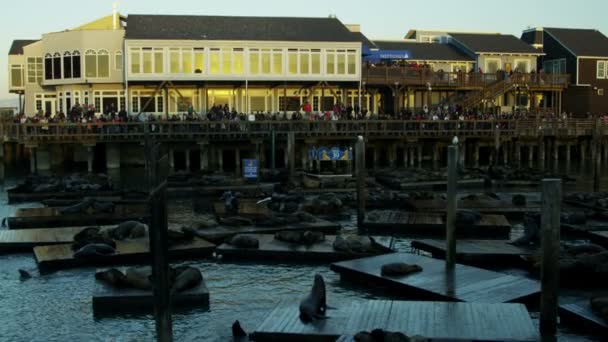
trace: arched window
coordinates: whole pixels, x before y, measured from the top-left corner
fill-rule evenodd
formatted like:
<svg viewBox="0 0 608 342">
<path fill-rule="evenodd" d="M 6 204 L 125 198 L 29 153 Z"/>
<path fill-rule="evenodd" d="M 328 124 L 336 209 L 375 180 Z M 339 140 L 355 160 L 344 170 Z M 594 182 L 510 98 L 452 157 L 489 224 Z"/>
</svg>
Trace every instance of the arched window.
<svg viewBox="0 0 608 342">
<path fill-rule="evenodd" d="M 123 66 L 122 50 L 121 52 L 120 50 L 115 52 L 115 57 L 114 61 L 115 65 L 115 70 L 122 70 Z"/>
<path fill-rule="evenodd" d="M 53 56 L 53 79 L 60 79 L 62 78 L 62 74 L 61 70 L 62 62 L 61 54 L 57 52 Z"/>
<path fill-rule="evenodd" d="M 97 53 L 93 50 L 87 50 L 85 53 L 85 74 L 87 78 L 96 78 L 98 77 L 97 68 Z"/>
<path fill-rule="evenodd" d="M 97 58 L 98 73 L 97 77 L 102 78 L 106 78 L 110 76 L 110 56 L 108 51 L 103 49 L 99 50 Z"/>
<path fill-rule="evenodd" d="M 52 80 L 53 78 L 53 62 L 52 55 L 49 53 L 48 52 L 45 56 L 44 68 L 45 72 L 44 71 L 45 76 L 45 80 Z"/>
<path fill-rule="evenodd" d="M 76 50 L 72 54 L 72 66 L 73 70 L 72 74 L 73 78 L 81 78 L 81 61 L 80 52 Z"/>
<path fill-rule="evenodd" d="M 63 78 L 66 79 L 71 79 L 73 74 L 72 71 L 72 56 L 70 52 L 65 52 L 63 56 Z"/>
</svg>

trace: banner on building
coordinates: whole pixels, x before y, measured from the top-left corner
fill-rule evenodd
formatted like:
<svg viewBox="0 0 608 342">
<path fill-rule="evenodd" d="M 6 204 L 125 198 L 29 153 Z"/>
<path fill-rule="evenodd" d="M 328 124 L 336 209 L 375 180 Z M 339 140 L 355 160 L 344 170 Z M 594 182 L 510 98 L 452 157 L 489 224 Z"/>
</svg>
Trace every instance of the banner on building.
<svg viewBox="0 0 608 342">
<path fill-rule="evenodd" d="M 352 160 L 352 147 L 345 148 L 335 147 L 321 147 L 317 148 L 313 146 L 310 151 L 311 160 L 328 161 L 347 161 Z"/>
<path fill-rule="evenodd" d="M 258 171 L 258 163 L 257 159 L 244 159 L 242 160 L 243 164 L 243 177 L 246 179 L 257 179 Z"/>
</svg>

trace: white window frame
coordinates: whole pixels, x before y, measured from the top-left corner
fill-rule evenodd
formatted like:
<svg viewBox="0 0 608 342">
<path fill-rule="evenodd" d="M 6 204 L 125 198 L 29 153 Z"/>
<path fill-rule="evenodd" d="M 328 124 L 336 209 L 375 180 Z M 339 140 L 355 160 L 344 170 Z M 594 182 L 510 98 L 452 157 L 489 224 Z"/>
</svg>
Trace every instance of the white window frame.
<svg viewBox="0 0 608 342">
<path fill-rule="evenodd" d="M 123 54 L 122 50 L 117 50 L 114 55 L 114 69 L 115 71 L 119 71 L 123 70 Z M 120 62 L 118 63 L 119 58 L 120 58 Z"/>
<path fill-rule="evenodd" d="M 489 68 L 488 66 L 490 62 L 497 62 L 497 71 L 502 69 L 503 67 L 502 60 L 499 58 L 485 58 L 484 63 L 484 73 L 488 73 L 489 72 Z"/>
<path fill-rule="evenodd" d="M 27 84 L 41 84 L 44 79 L 44 57 L 27 57 L 26 60 L 27 72 L 27 76 L 26 80 Z M 33 72 L 34 82 L 30 82 L 30 71 Z M 28 61 L 32 58 L 35 62 L 31 63 Z M 31 64 L 35 65 L 31 68 Z M 40 62 L 37 61 L 40 60 Z"/>
<path fill-rule="evenodd" d="M 596 68 L 596 78 L 599 79 L 606 79 L 606 75 L 607 73 L 606 71 L 607 61 L 597 61 Z M 602 67 L 603 71 L 601 74 L 600 71 L 600 64 Z"/>
<path fill-rule="evenodd" d="M 528 59 L 515 59 L 514 62 L 514 70 L 518 70 L 517 69 L 518 64 L 522 62 L 526 64 L 526 70 L 519 72 L 529 73 L 531 70 L 531 61 Z"/>
</svg>

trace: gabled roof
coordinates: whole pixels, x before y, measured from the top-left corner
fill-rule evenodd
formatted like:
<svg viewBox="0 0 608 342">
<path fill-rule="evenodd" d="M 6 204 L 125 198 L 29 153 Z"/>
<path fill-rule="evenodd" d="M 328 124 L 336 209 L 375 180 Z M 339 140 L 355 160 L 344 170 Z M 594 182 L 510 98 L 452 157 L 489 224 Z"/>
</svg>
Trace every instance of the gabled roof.
<svg viewBox="0 0 608 342">
<path fill-rule="evenodd" d="M 14 40 L 11 46 L 9 51 L 9 55 L 23 55 L 24 51 L 23 50 L 24 47 L 33 43 L 37 42 L 39 40 Z"/>
<path fill-rule="evenodd" d="M 450 36 L 464 47 L 476 54 L 485 53 L 505 53 L 528 54 L 533 54 L 538 55 L 542 53 L 532 47 L 516 37 L 512 35 L 492 34 L 453 33 L 449 33 Z"/>
<path fill-rule="evenodd" d="M 410 51 L 412 60 L 457 61 L 473 61 L 473 59 L 462 52 L 455 47 L 447 44 L 427 43 L 408 42 L 398 41 L 374 41 L 374 43 L 381 51 L 386 50 L 401 51 L 406 50 Z"/>
<path fill-rule="evenodd" d="M 358 38 L 353 35 L 337 18 L 256 17 L 216 16 L 159 15 L 129 15 L 127 20 L 126 39 L 156 40 L 160 39 L 173 40 L 236 40 L 277 41 L 344 42 L 359 42 Z"/>
<path fill-rule="evenodd" d="M 371 49 L 373 49 L 377 48 L 374 43 L 366 37 L 363 33 L 359 32 L 352 32 L 352 33 L 357 40 L 362 42 L 361 43 L 365 46 L 366 46 Z"/>
<path fill-rule="evenodd" d="M 590 29 L 551 28 L 544 28 L 543 31 L 546 32 L 558 41 L 562 45 L 576 56 L 579 57 L 608 57 L 608 38 L 598 30 Z"/>
</svg>

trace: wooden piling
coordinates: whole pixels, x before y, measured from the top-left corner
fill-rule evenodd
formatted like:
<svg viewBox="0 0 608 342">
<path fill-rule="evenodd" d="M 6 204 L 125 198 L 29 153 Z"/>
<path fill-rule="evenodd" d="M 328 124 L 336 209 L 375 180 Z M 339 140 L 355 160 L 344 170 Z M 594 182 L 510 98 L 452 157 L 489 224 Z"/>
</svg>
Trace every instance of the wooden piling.
<svg viewBox="0 0 608 342">
<path fill-rule="evenodd" d="M 287 153 L 288 161 L 289 179 L 290 181 L 294 179 L 295 173 L 295 133 L 293 132 L 289 132 L 287 136 Z"/>
<path fill-rule="evenodd" d="M 602 136 L 601 127 L 602 123 L 601 119 L 597 119 L 593 138 L 592 147 L 593 177 L 593 192 L 600 192 L 600 185 L 601 163 L 601 134 Z"/>
<path fill-rule="evenodd" d="M 271 170 L 274 172 L 276 165 L 276 131 L 273 129 L 271 129 Z"/>
<path fill-rule="evenodd" d="M 560 219 L 562 192 L 560 179 L 544 179 L 542 182 L 542 205 L 541 228 L 542 239 L 541 292 L 540 327 L 541 334 L 550 336 L 555 334 L 557 330 L 557 321 L 559 278 L 560 223 Z"/>
<path fill-rule="evenodd" d="M 455 219 L 456 213 L 457 178 L 458 160 L 458 145 L 452 145 L 448 147 L 448 168 L 447 191 L 447 206 L 446 229 L 446 268 L 454 268 L 456 263 Z"/>
<path fill-rule="evenodd" d="M 357 192 L 357 225 L 359 229 L 363 229 L 363 224 L 365 217 L 365 179 L 366 175 L 365 164 L 365 144 L 363 136 L 358 136 L 356 146 L 356 154 L 355 158 L 356 168 Z"/>
</svg>

